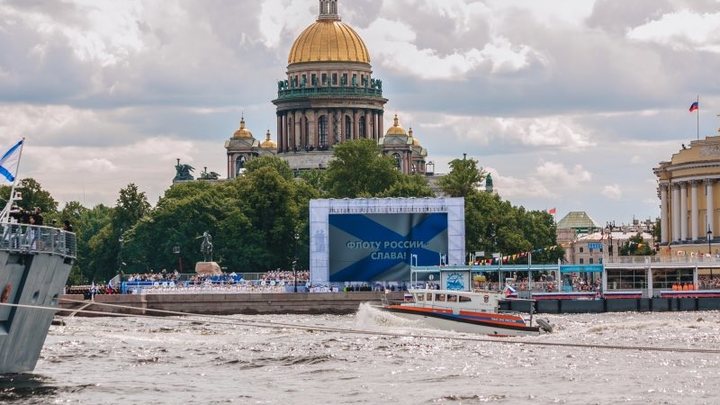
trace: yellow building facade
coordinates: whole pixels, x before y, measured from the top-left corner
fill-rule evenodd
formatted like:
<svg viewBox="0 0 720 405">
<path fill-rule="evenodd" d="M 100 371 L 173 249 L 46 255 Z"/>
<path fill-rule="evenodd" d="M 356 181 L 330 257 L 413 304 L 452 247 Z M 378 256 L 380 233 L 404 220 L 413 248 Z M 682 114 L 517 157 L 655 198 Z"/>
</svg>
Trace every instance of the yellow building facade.
<svg viewBox="0 0 720 405">
<path fill-rule="evenodd" d="M 716 239 L 720 241 L 718 233 L 720 204 L 720 136 L 715 136 L 692 142 L 688 146 L 683 145 L 681 150 L 673 154 L 670 161 L 662 162 L 653 170 L 658 179 L 658 193 L 661 211 L 661 246 L 660 253 L 666 255 L 703 255 L 709 253 L 716 254 L 720 249 L 720 244 L 712 246 Z"/>
</svg>

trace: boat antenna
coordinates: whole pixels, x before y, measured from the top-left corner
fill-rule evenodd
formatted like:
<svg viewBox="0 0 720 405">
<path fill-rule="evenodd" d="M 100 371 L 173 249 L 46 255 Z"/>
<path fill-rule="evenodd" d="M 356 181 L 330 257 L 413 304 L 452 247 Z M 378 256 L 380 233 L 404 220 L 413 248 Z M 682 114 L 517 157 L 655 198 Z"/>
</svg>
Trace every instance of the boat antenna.
<svg viewBox="0 0 720 405">
<path fill-rule="evenodd" d="M 10 212 L 15 202 L 16 201 L 21 199 L 21 194 L 15 191 L 17 183 L 17 174 L 19 173 L 19 169 L 25 138 L 23 137 L 0 158 L 0 175 L 12 182 L 10 193 L 10 195 L 6 204 L 2 211 L 0 211 L 0 223 L 9 223 Z M 17 153 L 17 159 L 14 170 L 11 171 L 3 164 L 7 162 L 11 163 Z"/>
</svg>

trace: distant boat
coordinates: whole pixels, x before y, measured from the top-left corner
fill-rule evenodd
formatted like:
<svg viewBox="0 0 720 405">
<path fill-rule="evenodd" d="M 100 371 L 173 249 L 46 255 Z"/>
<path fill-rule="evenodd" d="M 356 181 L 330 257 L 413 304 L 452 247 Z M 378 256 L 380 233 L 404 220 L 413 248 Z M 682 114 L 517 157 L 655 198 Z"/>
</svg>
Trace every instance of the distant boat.
<svg viewBox="0 0 720 405">
<path fill-rule="evenodd" d="M 71 268 L 76 258 L 76 239 L 74 233 L 53 227 L 33 225 L 20 222 L 23 217 L 14 203 L 22 198 L 20 193 L 15 191 L 16 176 L 24 142 L 23 138 L 0 158 L 0 175 L 12 184 L 9 201 L 0 214 L 0 300 L 0 374 L 31 372 L 35 367 L 55 312 L 38 307 L 57 307 L 59 297 L 62 293 Z"/>
<path fill-rule="evenodd" d="M 504 293 L 492 291 L 463 291 L 449 290 L 415 289 L 405 294 L 403 303 L 395 304 L 386 303 L 379 309 L 407 319 L 420 321 L 427 326 L 439 329 L 496 336 L 516 336 L 537 335 L 544 331 L 548 332 L 552 329 L 548 323 L 544 321 L 537 326 L 533 326 L 520 315 L 512 313 L 499 313 L 499 303 L 504 297 Z"/>
</svg>

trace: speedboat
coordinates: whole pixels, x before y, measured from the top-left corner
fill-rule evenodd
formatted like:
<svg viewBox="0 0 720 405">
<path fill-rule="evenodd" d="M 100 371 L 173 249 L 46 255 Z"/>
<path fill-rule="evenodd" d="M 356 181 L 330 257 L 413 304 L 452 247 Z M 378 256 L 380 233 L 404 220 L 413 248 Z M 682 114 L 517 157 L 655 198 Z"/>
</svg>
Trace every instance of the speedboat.
<svg viewBox="0 0 720 405">
<path fill-rule="evenodd" d="M 519 336 L 538 335 L 543 331 L 547 332 L 551 331 L 550 325 L 545 321 L 539 319 L 538 326 L 532 326 L 532 318 L 528 321 L 518 314 L 514 313 L 500 313 L 499 308 L 499 302 L 505 298 L 503 292 L 489 291 L 469 291 L 418 289 L 414 289 L 406 293 L 402 303 L 393 304 L 385 302 L 380 308 L 385 311 L 406 319 L 417 320 L 430 327 L 459 332 L 484 334 L 495 336 Z"/>
</svg>

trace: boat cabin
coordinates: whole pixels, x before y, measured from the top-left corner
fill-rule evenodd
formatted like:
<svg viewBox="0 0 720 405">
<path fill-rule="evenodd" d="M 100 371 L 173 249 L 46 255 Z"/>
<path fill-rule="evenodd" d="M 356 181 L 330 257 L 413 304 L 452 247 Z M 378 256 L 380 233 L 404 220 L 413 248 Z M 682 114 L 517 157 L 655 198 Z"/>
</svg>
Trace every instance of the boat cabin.
<svg viewBox="0 0 720 405">
<path fill-rule="evenodd" d="M 435 309 L 449 309 L 456 313 L 460 311 L 491 312 L 493 313 L 498 312 L 499 302 L 503 297 L 501 293 L 489 291 L 479 291 L 475 292 L 451 290 L 438 290 L 420 289 L 410 291 L 406 295 L 405 302 L 401 305 Z"/>
</svg>

